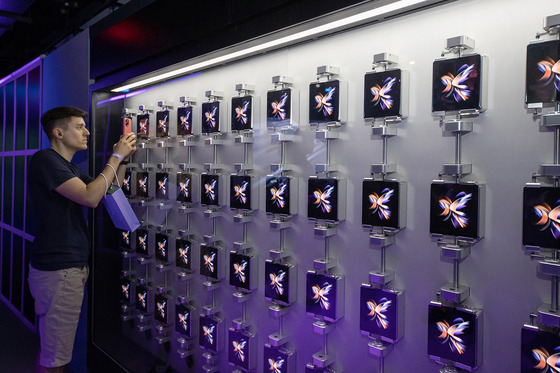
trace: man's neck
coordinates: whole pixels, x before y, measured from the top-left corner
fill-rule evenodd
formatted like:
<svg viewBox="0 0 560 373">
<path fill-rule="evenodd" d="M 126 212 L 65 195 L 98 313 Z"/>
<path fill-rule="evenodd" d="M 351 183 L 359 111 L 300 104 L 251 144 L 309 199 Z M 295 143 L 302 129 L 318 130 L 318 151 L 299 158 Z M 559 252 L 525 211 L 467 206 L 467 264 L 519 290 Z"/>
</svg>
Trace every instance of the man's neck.
<svg viewBox="0 0 560 373">
<path fill-rule="evenodd" d="M 65 159 L 69 162 L 71 162 L 71 161 L 74 156 L 76 152 L 75 150 L 69 149 L 58 141 L 52 141 L 51 144 L 51 148 L 59 154 Z"/>
</svg>

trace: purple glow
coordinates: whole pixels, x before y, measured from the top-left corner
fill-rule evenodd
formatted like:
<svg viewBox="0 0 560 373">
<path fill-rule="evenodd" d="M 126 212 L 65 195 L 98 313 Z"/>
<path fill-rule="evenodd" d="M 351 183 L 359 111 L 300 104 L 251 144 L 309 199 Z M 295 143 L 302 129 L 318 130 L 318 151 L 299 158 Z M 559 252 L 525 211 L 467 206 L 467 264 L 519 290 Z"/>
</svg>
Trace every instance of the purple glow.
<svg viewBox="0 0 560 373">
<path fill-rule="evenodd" d="M 20 75 L 28 70 L 29 70 L 36 67 L 35 65 L 41 60 L 41 57 L 38 57 L 33 60 L 19 69 L 1 79 L 0 80 L 0 85 L 1 87 L 4 83 L 16 78 Z"/>
<path fill-rule="evenodd" d="M 99 107 L 103 104 L 110 102 L 116 101 L 132 97 L 137 95 L 148 91 L 154 88 L 155 87 L 150 87 L 152 88 L 147 88 L 137 91 L 116 96 L 113 97 L 106 100 L 99 101 L 96 106 Z"/>
</svg>

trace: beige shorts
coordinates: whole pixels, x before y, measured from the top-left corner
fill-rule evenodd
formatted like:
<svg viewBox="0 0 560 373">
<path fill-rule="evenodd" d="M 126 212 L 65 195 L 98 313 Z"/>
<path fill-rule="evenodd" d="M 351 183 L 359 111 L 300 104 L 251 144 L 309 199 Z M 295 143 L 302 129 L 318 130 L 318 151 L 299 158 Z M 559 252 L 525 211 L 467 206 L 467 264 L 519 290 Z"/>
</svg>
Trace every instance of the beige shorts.
<svg viewBox="0 0 560 373">
<path fill-rule="evenodd" d="M 40 364 L 45 367 L 61 367 L 71 362 L 74 340 L 84 295 L 85 283 L 89 274 L 89 267 L 72 268 L 54 271 L 40 271 L 30 266 L 29 277 L 29 284 L 31 293 L 35 301 L 35 311 L 39 319 L 39 327 L 41 347 L 40 358 Z"/>
</svg>

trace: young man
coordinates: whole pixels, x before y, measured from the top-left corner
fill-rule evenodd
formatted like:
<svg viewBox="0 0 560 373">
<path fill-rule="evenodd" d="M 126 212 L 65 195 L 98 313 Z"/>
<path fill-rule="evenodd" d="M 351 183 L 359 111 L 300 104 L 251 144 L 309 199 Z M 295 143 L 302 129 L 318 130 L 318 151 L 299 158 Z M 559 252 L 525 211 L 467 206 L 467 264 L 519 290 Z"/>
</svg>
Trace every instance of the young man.
<svg viewBox="0 0 560 373">
<path fill-rule="evenodd" d="M 93 179 L 71 162 L 75 153 L 87 149 L 89 132 L 84 122 L 87 112 L 73 107 L 57 107 L 46 112 L 41 118 L 41 124 L 51 143 L 51 148 L 38 151 L 31 159 L 28 171 L 28 194 L 37 227 L 34 243 L 30 255 L 29 286 L 35 301 L 35 311 L 39 318 L 39 327 L 41 343 L 38 372 L 63 372 L 66 365 L 71 361 L 73 345 L 84 293 L 84 286 L 89 273 L 88 264 L 90 249 L 89 236 L 82 206 L 97 207 L 117 173 L 123 175 L 125 167 L 120 165 L 136 150 L 136 139 L 133 133 L 123 136 L 113 148 L 114 152 L 100 175 Z"/>
</svg>

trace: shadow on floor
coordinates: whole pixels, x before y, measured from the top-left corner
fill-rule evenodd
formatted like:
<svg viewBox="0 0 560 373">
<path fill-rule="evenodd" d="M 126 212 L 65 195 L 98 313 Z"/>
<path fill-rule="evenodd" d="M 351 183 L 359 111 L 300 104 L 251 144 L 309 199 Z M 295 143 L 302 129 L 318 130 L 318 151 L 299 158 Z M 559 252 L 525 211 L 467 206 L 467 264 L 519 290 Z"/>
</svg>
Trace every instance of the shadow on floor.
<svg viewBox="0 0 560 373">
<path fill-rule="evenodd" d="M 39 349 L 39 336 L 27 327 L 9 308 L 1 299 L 0 301 L 0 372 L 11 373 L 31 373 L 35 372 L 35 366 L 36 356 Z"/>
</svg>

